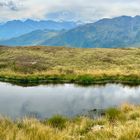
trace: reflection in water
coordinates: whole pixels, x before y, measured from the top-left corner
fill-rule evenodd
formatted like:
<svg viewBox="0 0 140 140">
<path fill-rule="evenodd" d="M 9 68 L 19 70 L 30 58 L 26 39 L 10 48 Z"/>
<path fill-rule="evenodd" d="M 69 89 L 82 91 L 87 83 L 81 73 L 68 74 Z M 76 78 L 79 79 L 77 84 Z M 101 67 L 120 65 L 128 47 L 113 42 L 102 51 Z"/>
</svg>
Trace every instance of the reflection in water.
<svg viewBox="0 0 140 140">
<path fill-rule="evenodd" d="M 59 114 L 69 116 L 74 116 L 90 110 L 97 109 L 103 109 L 105 108 L 117 106 L 125 102 L 133 103 L 134 104 L 138 104 L 140 103 L 139 98 L 140 100 L 140 87 L 132 87 L 124 86 L 117 84 L 108 84 L 104 86 L 91 86 L 85 87 L 77 86 L 72 84 L 56 85 L 51 85 L 32 87 L 26 87 L 14 86 L 10 84 L 4 83 L 0 83 L 0 114 L 10 117 L 15 118 L 20 118 L 26 116 L 34 116 L 38 118 L 45 118 L 50 117 L 56 114 Z"/>
</svg>

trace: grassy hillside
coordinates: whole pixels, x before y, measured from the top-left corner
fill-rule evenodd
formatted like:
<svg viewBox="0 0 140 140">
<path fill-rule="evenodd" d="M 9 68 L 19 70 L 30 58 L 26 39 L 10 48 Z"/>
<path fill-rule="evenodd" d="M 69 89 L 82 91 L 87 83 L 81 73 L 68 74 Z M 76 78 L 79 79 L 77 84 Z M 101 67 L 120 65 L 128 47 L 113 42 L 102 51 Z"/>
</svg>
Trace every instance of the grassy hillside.
<svg viewBox="0 0 140 140">
<path fill-rule="evenodd" d="M 52 118 L 47 120 L 41 121 L 34 119 L 30 119 L 26 118 L 22 120 L 14 121 L 4 118 L 0 117 L 0 139 L 3 140 L 136 140 L 140 139 L 140 107 L 126 104 L 123 105 L 117 109 L 113 108 L 106 110 L 105 116 L 102 117 L 95 120 L 89 119 L 90 118 L 79 117 L 71 119 L 68 119 L 60 116 L 56 116 Z"/>
<path fill-rule="evenodd" d="M 19 47 L 14 48 L 6 47 L 0 47 L 0 80 L 21 82 L 25 83 L 42 82 L 68 82 L 88 84 L 95 83 L 117 82 L 132 83 L 140 83 L 140 72 L 139 74 L 140 66 L 140 48 L 136 48 L 104 49 L 80 49 L 76 48 L 54 47 L 39 47 L 24 47 L 23 48 Z"/>
</svg>

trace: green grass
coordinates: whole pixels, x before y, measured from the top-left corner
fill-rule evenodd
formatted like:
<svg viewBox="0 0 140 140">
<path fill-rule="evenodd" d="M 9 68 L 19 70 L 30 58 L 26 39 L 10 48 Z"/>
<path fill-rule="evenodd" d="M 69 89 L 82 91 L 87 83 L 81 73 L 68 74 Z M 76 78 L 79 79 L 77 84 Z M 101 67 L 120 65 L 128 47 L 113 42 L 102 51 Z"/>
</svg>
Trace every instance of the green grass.
<svg viewBox="0 0 140 140">
<path fill-rule="evenodd" d="M 0 140 L 74 140 L 127 140 L 136 140 L 140 139 L 140 106 L 135 106 L 127 104 L 125 104 L 117 108 L 112 108 L 107 110 L 105 116 L 101 118 L 99 118 L 95 120 L 88 118 L 83 117 L 69 118 L 65 118 L 61 116 L 55 116 L 49 119 L 44 121 L 40 121 L 36 119 L 32 118 L 26 118 L 22 120 L 18 120 L 14 121 L 7 119 L 3 117 L 0 118 Z M 116 115 L 118 117 L 115 117 L 115 113 Z M 111 117 L 111 122 L 110 120 Z"/>
<path fill-rule="evenodd" d="M 3 81 L 18 83 L 27 83 L 25 84 L 32 83 L 70 83 L 87 84 L 104 83 L 113 82 L 131 84 L 140 84 L 140 75 L 139 71 L 140 67 L 140 48 L 129 48 L 107 49 L 88 49 L 76 48 L 54 47 L 41 47 L 18 47 L 14 48 L 4 47 L 0 47 L 0 80 Z"/>
</svg>

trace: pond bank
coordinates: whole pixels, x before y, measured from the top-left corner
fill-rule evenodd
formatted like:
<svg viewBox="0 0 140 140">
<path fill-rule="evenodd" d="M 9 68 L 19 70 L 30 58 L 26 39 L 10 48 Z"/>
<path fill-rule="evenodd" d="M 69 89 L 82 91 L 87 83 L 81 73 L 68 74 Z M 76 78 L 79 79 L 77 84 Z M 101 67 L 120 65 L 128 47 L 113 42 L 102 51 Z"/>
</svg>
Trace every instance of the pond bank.
<svg viewBox="0 0 140 140">
<path fill-rule="evenodd" d="M 102 84 L 114 83 L 119 84 L 130 85 L 130 86 L 140 85 L 140 77 L 136 75 L 116 75 L 111 76 L 105 75 L 98 76 L 88 75 L 44 75 L 40 76 L 28 75 L 18 76 L 13 75 L 15 76 L 0 76 L 0 81 L 3 82 L 7 82 L 19 85 L 31 85 L 48 84 L 63 84 L 67 83 L 83 85 L 87 85 Z"/>
</svg>

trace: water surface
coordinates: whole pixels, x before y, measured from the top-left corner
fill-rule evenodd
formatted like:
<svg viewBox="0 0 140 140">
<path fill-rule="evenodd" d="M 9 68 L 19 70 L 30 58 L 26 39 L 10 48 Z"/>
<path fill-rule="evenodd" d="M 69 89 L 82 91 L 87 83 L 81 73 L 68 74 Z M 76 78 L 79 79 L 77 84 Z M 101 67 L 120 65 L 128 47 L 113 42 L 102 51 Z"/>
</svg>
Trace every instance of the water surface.
<svg viewBox="0 0 140 140">
<path fill-rule="evenodd" d="M 21 118 L 27 116 L 34 116 L 42 119 L 44 118 L 48 118 L 54 115 L 58 114 L 67 116 L 72 117 L 80 114 L 87 111 L 95 109 L 104 109 L 110 107 L 115 107 L 125 102 L 136 104 L 140 104 L 140 87 L 131 87 L 125 86 L 118 84 L 108 84 L 104 86 L 90 86 L 86 87 L 78 86 L 73 84 L 55 85 L 41 85 L 33 87 L 22 87 L 13 85 L 6 83 L 0 83 L 0 113 L 2 116 L 6 116 L 12 118 Z"/>
</svg>

